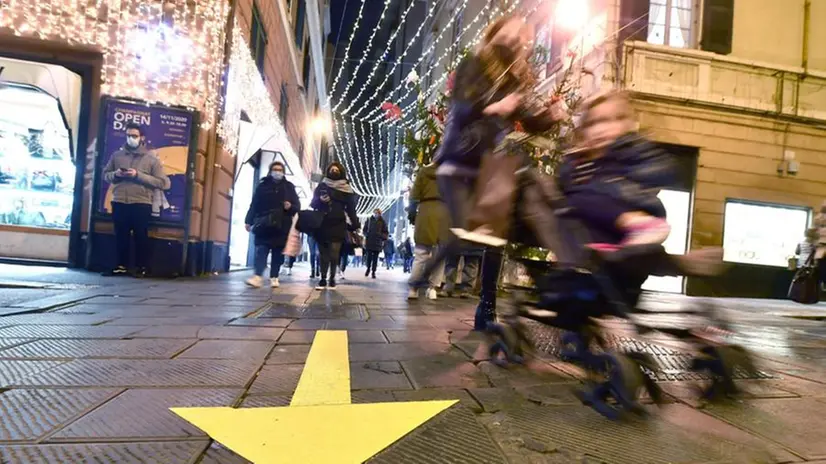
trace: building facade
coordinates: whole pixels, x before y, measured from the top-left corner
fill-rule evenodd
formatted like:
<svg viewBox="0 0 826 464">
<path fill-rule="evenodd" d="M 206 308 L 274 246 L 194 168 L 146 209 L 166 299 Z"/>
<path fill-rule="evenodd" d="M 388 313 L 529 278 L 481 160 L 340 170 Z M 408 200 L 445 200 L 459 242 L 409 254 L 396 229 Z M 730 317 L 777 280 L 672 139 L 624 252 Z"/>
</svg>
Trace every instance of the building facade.
<svg viewBox="0 0 826 464">
<path fill-rule="evenodd" d="M 677 155 L 683 168 L 680 185 L 661 194 L 674 230 L 666 247 L 677 254 L 689 249 L 723 246 L 729 269 L 722 277 L 708 281 L 672 279 L 655 282 L 655 288 L 701 295 L 769 297 L 784 297 L 792 275 L 786 265 L 826 196 L 826 28 L 826 2 L 805 0 L 774 1 L 770 0 L 615 0 L 582 2 L 561 1 L 554 20 L 551 72 L 570 66 L 584 68 L 579 90 L 583 95 L 605 88 L 622 88 L 631 92 L 642 129 Z M 578 16 L 586 20 L 571 25 Z"/>
<path fill-rule="evenodd" d="M 0 259 L 58 263 L 95 270 L 111 267 L 114 247 L 110 210 L 111 192 L 101 177 L 102 165 L 123 142 L 124 123 L 136 121 L 147 129 L 146 146 L 157 153 L 171 182 L 170 189 L 156 193 L 150 270 L 157 275 L 192 274 L 227 270 L 239 204 L 247 203 L 261 166 L 279 158 L 289 165 L 293 182 L 308 191 L 310 175 L 316 170 L 320 140 L 308 132 L 308 123 L 326 99 L 323 58 L 326 3 L 322 0 L 232 1 L 176 1 L 100 3 L 93 7 L 56 1 L 7 3 L 0 18 L 0 220 Z M 245 232 L 239 243 L 249 242 Z"/>
</svg>

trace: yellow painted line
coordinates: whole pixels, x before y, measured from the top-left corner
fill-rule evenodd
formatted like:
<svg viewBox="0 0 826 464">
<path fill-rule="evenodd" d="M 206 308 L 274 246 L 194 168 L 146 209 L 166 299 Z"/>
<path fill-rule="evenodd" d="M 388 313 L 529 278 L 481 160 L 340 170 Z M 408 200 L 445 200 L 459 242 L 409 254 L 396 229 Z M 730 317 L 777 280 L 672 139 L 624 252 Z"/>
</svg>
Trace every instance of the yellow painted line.
<svg viewBox="0 0 826 464">
<path fill-rule="evenodd" d="M 290 407 L 347 404 L 351 404 L 349 354 L 347 331 L 317 331 L 297 387 L 293 395 Z"/>
<path fill-rule="evenodd" d="M 185 419 L 234 452 L 256 464 L 357 464 L 366 461 L 440 413 L 458 402 L 457 400 L 360 404 L 351 404 L 349 357 L 346 331 L 317 331 L 290 407 L 245 408 L 209 407 L 183 408 L 171 408 L 172 412 Z"/>
</svg>

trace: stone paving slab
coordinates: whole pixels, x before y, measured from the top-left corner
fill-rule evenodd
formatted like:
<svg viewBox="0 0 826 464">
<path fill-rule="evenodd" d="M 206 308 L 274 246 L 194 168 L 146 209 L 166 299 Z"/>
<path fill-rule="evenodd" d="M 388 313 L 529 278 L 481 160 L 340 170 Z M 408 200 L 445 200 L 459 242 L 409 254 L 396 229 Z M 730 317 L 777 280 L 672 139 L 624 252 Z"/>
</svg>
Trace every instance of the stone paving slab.
<svg viewBox="0 0 826 464">
<path fill-rule="evenodd" d="M 223 325 L 230 321 L 232 317 L 227 318 L 219 317 L 200 317 L 178 316 L 173 316 L 169 317 L 125 317 L 112 319 L 103 326 L 174 326 L 180 325 L 187 326 L 196 326 Z"/>
<path fill-rule="evenodd" d="M 316 332 L 315 330 L 297 330 L 287 329 L 278 340 L 279 344 L 311 344 L 314 339 Z M 387 340 L 381 331 L 371 330 L 348 330 L 348 341 L 351 343 L 387 343 Z"/>
<path fill-rule="evenodd" d="M 48 370 L 63 364 L 63 361 L 43 360 L 0 360 L 0 387 L 5 387 L 28 377 Z"/>
<path fill-rule="evenodd" d="M 756 399 L 733 405 L 723 406 L 712 406 L 706 409 L 706 412 L 773 442 L 781 444 L 806 459 L 826 459 L 826 434 L 824 430 L 824 417 L 826 417 L 826 402 L 812 398 L 792 398 L 790 399 Z"/>
<path fill-rule="evenodd" d="M 312 304 L 300 307 L 277 304 L 266 310 L 258 317 L 263 318 L 293 318 L 316 319 L 334 319 L 367 320 L 367 311 L 360 305 L 339 305 L 329 306 L 317 304 Z"/>
<path fill-rule="evenodd" d="M 132 443 L 102 444 L 97 443 L 81 444 L 3 446 L 0 446 L 0 462 L 11 464 L 35 464 L 78 463 L 159 464 L 189 463 L 194 461 L 210 443 L 206 440 L 173 442 L 154 443 L 150 442 Z M 84 461 L 78 461 L 78 457 L 82 457 Z"/>
<path fill-rule="evenodd" d="M 350 363 L 351 388 L 357 390 L 365 390 L 372 389 L 377 390 L 400 389 L 412 389 L 413 387 L 407 377 L 399 362 L 366 362 L 362 363 Z"/>
<path fill-rule="evenodd" d="M 216 326 L 155 326 L 141 329 L 134 331 L 133 337 L 138 338 L 182 338 L 215 339 L 256 340 L 274 341 L 279 339 L 284 331 L 282 328 L 268 327 Z"/>
<path fill-rule="evenodd" d="M 397 361 L 408 360 L 440 354 L 444 354 L 456 350 L 451 345 L 444 343 L 421 344 L 407 343 L 383 344 L 369 344 L 355 343 L 350 345 L 349 350 L 350 362 L 379 361 Z"/>
<path fill-rule="evenodd" d="M 264 365 L 258 374 L 247 392 L 252 395 L 271 394 L 287 394 L 291 395 L 297 386 L 304 366 L 303 364 L 288 364 L 286 365 Z"/>
<path fill-rule="evenodd" d="M 0 415 L 3 419 L 0 423 L 0 442 L 27 441 L 34 441 L 42 439 L 59 427 L 107 400 L 117 394 L 120 390 L 106 389 L 60 390 L 37 389 L 39 390 L 9 390 L 0 395 Z"/>
<path fill-rule="evenodd" d="M 142 359 L 154 358 L 167 359 L 171 358 L 197 341 L 193 339 L 159 340 L 146 340 L 134 339 L 130 340 L 70 339 L 46 339 L 35 341 L 18 346 L 1 350 L 0 359 L 51 359 L 74 358 L 118 358 L 125 359 L 129 358 Z"/>
<path fill-rule="evenodd" d="M 266 364 L 304 364 L 309 353 L 311 345 L 292 345 L 278 343 L 266 360 Z"/>
<path fill-rule="evenodd" d="M 231 406 L 240 398 L 243 390 L 192 389 L 130 389 L 63 429 L 49 439 L 53 442 L 87 440 L 93 441 L 106 440 L 124 440 L 137 439 L 154 440 L 185 439 L 195 437 L 208 437 L 202 431 L 170 411 L 170 407 L 208 407 Z"/>
<path fill-rule="evenodd" d="M 0 338 L 39 338 L 62 339 L 116 339 L 123 338 L 135 332 L 136 328 L 127 326 L 119 327 L 89 326 L 53 325 L 18 325 L 0 329 Z"/>
<path fill-rule="evenodd" d="M 483 372 L 478 369 L 474 364 L 468 361 L 467 357 L 454 354 L 444 354 L 403 361 L 401 363 L 416 389 L 447 387 L 472 388 L 486 387 L 490 386 L 490 382 Z"/>
<path fill-rule="evenodd" d="M 75 314 L 47 313 L 41 313 L 39 314 L 29 314 L 9 316 L 0 318 L 0 325 L 4 326 L 19 325 L 95 325 L 104 323 L 112 319 L 108 316 L 95 314 L 91 315 Z"/>
<path fill-rule="evenodd" d="M 276 344 L 272 342 L 259 341 L 223 340 L 201 340 L 177 357 L 181 359 L 186 358 L 211 359 L 244 359 L 257 361 L 265 359 Z"/>
<path fill-rule="evenodd" d="M 174 359 L 172 360 L 77 360 L 66 363 L 44 372 L 28 376 L 10 383 L 17 386 L 44 387 L 162 387 L 244 387 L 259 368 L 260 363 L 251 363 L 247 361 L 230 360 Z"/>
<path fill-rule="evenodd" d="M 243 317 L 232 320 L 226 324 L 230 326 L 240 326 L 263 327 L 271 327 L 288 328 L 293 321 L 293 319 L 281 318 L 261 319 L 257 318 L 247 318 Z"/>
</svg>

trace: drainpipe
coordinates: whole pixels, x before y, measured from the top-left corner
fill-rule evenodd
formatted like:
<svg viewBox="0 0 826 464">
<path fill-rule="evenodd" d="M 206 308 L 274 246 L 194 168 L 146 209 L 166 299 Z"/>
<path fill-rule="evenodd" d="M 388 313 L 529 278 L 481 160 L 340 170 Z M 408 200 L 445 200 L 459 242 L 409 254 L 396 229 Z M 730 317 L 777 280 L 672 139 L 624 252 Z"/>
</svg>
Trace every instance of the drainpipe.
<svg viewBox="0 0 826 464">
<path fill-rule="evenodd" d="M 207 262 L 207 251 L 206 243 L 209 239 L 212 209 L 213 189 L 215 177 L 215 168 L 219 143 L 217 129 L 213 128 L 210 132 L 205 161 L 205 166 L 203 199 L 201 223 L 201 233 L 200 237 L 203 244 L 201 256 L 201 262 L 204 267 Z M 221 95 L 226 95 L 229 64 L 232 47 L 232 36 L 237 5 L 237 0 L 229 0 L 230 7 L 225 28 L 225 35 L 224 54 L 222 66 L 224 77 L 220 88 Z M 216 128 L 224 111 L 225 100 L 221 107 L 216 110 L 215 123 Z"/>
<path fill-rule="evenodd" d="M 806 0 L 804 4 L 803 40 L 802 47 L 802 64 L 804 76 L 808 74 L 809 60 L 809 44 L 810 34 L 811 12 L 811 0 Z"/>
</svg>

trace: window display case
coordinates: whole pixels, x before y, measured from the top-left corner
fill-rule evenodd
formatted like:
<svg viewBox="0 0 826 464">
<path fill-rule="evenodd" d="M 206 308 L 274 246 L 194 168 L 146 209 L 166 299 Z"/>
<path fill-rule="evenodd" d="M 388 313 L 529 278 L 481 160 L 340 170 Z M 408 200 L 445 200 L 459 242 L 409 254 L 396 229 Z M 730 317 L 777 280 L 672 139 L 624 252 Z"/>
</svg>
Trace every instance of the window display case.
<svg viewBox="0 0 826 464">
<path fill-rule="evenodd" d="M 734 200 L 727 200 L 725 205 L 723 238 L 724 254 L 724 261 L 738 263 L 777 267 L 788 267 L 788 257 L 793 256 L 797 245 L 804 240 L 805 232 L 810 222 L 810 212 L 809 208 L 771 204 L 764 204 Z"/>
<path fill-rule="evenodd" d="M 74 186 L 76 169 L 71 158 L 70 134 L 66 127 L 57 102 L 54 98 L 33 88 L 12 86 L 0 87 L 0 225 L 69 229 L 74 198 Z"/>
</svg>

